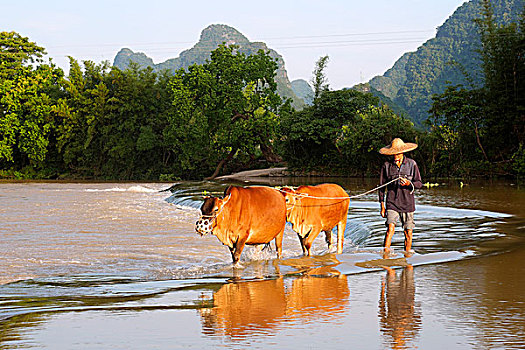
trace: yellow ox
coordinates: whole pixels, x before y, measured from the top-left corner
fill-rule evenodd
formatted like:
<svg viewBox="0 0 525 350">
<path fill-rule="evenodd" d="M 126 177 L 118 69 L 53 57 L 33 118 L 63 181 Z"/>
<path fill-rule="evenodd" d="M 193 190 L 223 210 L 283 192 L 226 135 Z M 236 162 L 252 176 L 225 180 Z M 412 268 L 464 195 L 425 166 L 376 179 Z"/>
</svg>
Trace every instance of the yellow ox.
<svg viewBox="0 0 525 350">
<path fill-rule="evenodd" d="M 343 188 L 336 184 L 321 184 L 316 186 L 301 186 L 296 189 L 286 188 L 282 188 L 281 193 L 285 196 L 287 214 L 286 215 L 287 221 L 292 224 L 292 228 L 298 235 L 302 248 L 304 254 L 310 256 L 313 242 L 321 231 L 325 232 L 329 250 L 332 246 L 332 236 L 331 232 L 336 225 L 337 227 L 337 253 L 341 254 L 343 250 L 344 233 L 346 226 L 348 207 L 349 209 L 350 198 Z"/>
</svg>

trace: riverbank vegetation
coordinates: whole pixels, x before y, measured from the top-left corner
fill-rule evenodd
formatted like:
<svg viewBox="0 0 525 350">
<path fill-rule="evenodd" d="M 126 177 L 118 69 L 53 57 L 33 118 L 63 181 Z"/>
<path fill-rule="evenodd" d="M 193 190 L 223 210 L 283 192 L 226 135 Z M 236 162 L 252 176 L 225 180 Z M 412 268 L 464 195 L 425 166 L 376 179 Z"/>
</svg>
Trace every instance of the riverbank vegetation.
<svg viewBox="0 0 525 350">
<path fill-rule="evenodd" d="M 151 180 L 198 179 L 235 171 L 286 164 L 292 169 L 335 175 L 375 175 L 384 159 L 377 151 L 396 137 L 419 144 L 419 148 L 411 154 L 417 161 L 425 177 L 450 176 L 467 177 L 483 175 L 525 176 L 525 16 L 517 23 L 497 25 L 494 20 L 489 1 L 484 1 L 484 12 L 477 24 L 480 30 L 483 86 L 449 86 L 444 93 L 433 96 L 426 129 L 417 129 L 411 121 L 395 112 L 373 95 L 353 89 L 331 91 L 323 72 L 329 57 L 323 57 L 317 62 L 312 84 L 315 88 L 315 97 L 312 105 L 298 111 L 278 96 L 275 81 L 277 63 L 264 51 L 248 56 L 237 51 L 235 46 L 220 45 L 203 65 L 196 64 L 170 75 L 132 65 L 123 71 L 106 63 L 81 62 L 71 57 L 68 75 L 50 61 L 44 62 L 45 49 L 15 32 L 0 32 L 0 178 Z"/>
</svg>

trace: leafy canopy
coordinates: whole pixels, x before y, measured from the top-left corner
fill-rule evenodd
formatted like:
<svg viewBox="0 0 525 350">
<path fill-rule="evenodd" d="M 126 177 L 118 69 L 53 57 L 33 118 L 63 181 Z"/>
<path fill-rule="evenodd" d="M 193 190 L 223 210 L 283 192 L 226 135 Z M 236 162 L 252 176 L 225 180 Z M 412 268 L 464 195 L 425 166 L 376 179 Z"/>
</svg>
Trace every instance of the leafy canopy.
<svg viewBox="0 0 525 350">
<path fill-rule="evenodd" d="M 223 44 L 211 53 L 210 59 L 203 65 L 192 65 L 186 70 L 178 70 L 170 83 L 173 99 L 173 112 L 169 117 L 170 125 L 165 136 L 170 139 L 174 153 L 186 171 L 196 173 L 204 168 L 209 172 L 215 167 L 212 177 L 216 176 L 223 166 L 235 157 L 237 153 L 253 158 L 258 156 L 254 153 L 258 147 L 267 160 L 276 157 L 272 149 L 272 141 L 278 121 L 276 113 L 281 103 L 281 98 L 276 94 L 275 72 L 278 64 L 267 53 L 260 51 L 255 55 L 248 56 L 236 50 L 236 46 L 227 46 Z"/>
<path fill-rule="evenodd" d="M 49 151 L 49 145 L 54 136 L 55 116 L 54 112 L 56 100 L 60 93 L 57 84 L 63 77 L 63 73 L 52 64 L 42 64 L 41 58 L 45 51 L 34 43 L 14 32 L 0 32 L 0 165 L 17 164 L 21 166 L 42 166 Z M 33 67 L 30 63 L 39 62 L 39 66 Z"/>
</svg>

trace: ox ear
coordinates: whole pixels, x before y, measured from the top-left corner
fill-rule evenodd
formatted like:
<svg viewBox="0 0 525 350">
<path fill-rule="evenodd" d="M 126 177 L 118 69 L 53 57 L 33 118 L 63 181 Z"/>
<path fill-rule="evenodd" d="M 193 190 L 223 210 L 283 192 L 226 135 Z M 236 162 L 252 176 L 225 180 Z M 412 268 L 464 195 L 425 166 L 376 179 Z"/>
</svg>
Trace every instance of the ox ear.
<svg viewBox="0 0 525 350">
<path fill-rule="evenodd" d="M 278 191 L 284 196 L 286 196 L 288 194 L 292 194 L 296 191 L 292 188 L 288 187 L 281 187 L 283 188 L 279 188 Z"/>
<path fill-rule="evenodd" d="M 225 189 L 224 193 L 224 197 L 225 197 L 231 194 L 231 191 L 233 187 L 234 186 L 230 185 Z"/>
<path fill-rule="evenodd" d="M 283 187 L 279 189 L 279 191 L 283 196 L 287 205 L 291 203 L 292 201 L 294 204 L 298 197 L 296 194 L 296 192 L 293 188 L 289 187 Z"/>
<path fill-rule="evenodd" d="M 213 207 L 215 212 L 220 212 L 227 203 L 231 197 L 231 195 L 226 196 L 228 197 L 222 198 L 215 198 L 214 204 Z"/>
</svg>

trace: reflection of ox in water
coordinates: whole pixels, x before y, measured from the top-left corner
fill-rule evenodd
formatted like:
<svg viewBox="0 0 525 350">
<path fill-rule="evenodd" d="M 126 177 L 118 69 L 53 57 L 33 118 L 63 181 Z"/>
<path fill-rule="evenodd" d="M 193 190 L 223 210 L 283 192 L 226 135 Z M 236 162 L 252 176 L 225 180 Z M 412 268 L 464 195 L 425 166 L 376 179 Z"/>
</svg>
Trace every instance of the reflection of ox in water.
<svg viewBox="0 0 525 350">
<path fill-rule="evenodd" d="M 286 188 L 280 189 L 285 197 L 287 209 L 287 221 L 292 224 L 292 228 L 298 235 L 304 254 L 311 256 L 311 247 L 315 239 L 322 230 L 325 233 L 329 251 L 332 245 L 332 230 L 336 225 L 338 230 L 337 239 L 337 253 L 341 254 L 343 250 L 344 232 L 346 227 L 347 215 L 350 201 L 347 193 L 339 185 L 333 184 L 321 184 L 316 186 L 300 186 L 296 189 Z"/>
<path fill-rule="evenodd" d="M 408 344 L 415 339 L 421 326 L 421 318 L 418 306 L 415 302 L 415 293 L 414 274 L 413 267 L 409 265 L 402 270 L 400 278 L 398 278 L 395 270 L 389 267 L 383 267 L 387 270 L 386 283 L 382 284 L 381 294 L 379 304 L 379 315 L 381 330 L 384 336 L 387 347 L 393 349 L 402 349 L 413 348 Z"/>
<path fill-rule="evenodd" d="M 203 326 L 203 333 L 209 335 L 221 335 L 236 338 L 265 334 L 285 323 L 293 324 L 299 319 L 307 318 L 310 322 L 319 321 L 324 321 L 341 317 L 348 306 L 350 294 L 346 275 L 341 275 L 337 277 L 317 277 L 307 276 L 299 278 L 287 279 L 281 277 L 274 280 L 252 281 L 224 284 L 213 296 L 214 307 L 210 309 L 199 309 Z"/>
<path fill-rule="evenodd" d="M 252 245 L 265 244 L 275 239 L 277 255 L 281 259 L 283 235 L 286 221 L 286 206 L 282 195 L 275 189 L 261 186 L 241 187 L 230 186 L 225 190 L 224 198 L 206 197 L 201 208 L 202 216 L 196 223 L 196 231 L 202 235 L 206 233 L 212 233 L 225 245 L 229 247 L 234 265 L 238 261 L 245 245 Z"/>
</svg>

